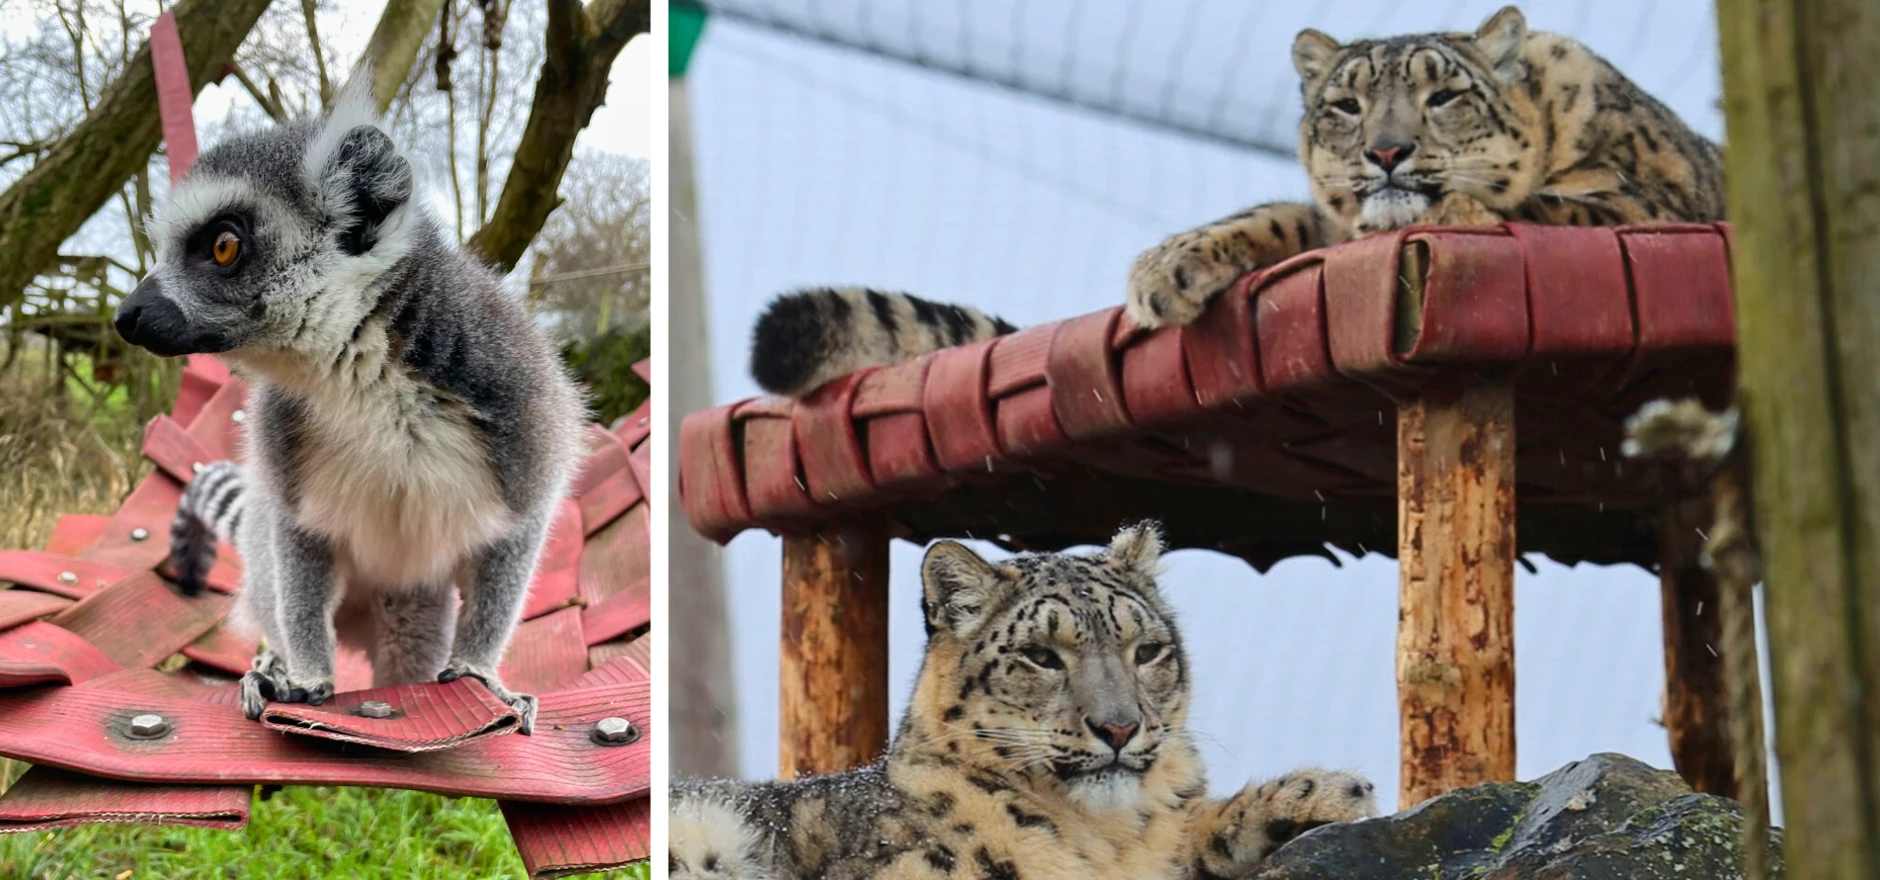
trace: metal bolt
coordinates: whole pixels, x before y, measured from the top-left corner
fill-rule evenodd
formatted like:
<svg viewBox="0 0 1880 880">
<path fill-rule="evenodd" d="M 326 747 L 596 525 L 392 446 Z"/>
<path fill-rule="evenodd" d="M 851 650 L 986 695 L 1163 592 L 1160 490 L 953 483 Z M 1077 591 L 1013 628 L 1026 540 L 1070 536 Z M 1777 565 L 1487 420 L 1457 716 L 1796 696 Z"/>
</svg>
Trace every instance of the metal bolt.
<svg viewBox="0 0 1880 880">
<path fill-rule="evenodd" d="M 58 581 L 65 584 L 74 584 L 77 580 L 77 574 L 71 571 L 63 571 L 57 577 Z"/>
<path fill-rule="evenodd" d="M 203 471 L 204 467 L 203 463 L 199 462 L 195 462 L 191 465 L 193 473 L 199 474 Z"/>
<path fill-rule="evenodd" d="M 145 540 L 149 537 L 149 533 L 147 529 L 140 527 L 132 530 L 130 534 L 130 540 L 140 542 Z"/>
<path fill-rule="evenodd" d="M 618 717 L 606 717 L 597 722 L 593 730 L 592 736 L 596 743 L 607 746 L 630 744 L 640 737 L 640 730 L 628 720 Z"/>
<path fill-rule="evenodd" d="M 393 711 L 392 707 L 387 703 L 380 701 L 366 701 L 359 705 L 357 712 L 360 716 L 369 718 L 380 719 L 389 718 Z"/>
<path fill-rule="evenodd" d="M 232 422 L 239 424 L 245 422 L 245 412 L 239 409 L 232 412 L 231 417 Z"/>
<path fill-rule="evenodd" d="M 154 738 L 163 736 L 170 731 L 170 724 L 163 716 L 151 713 L 137 715 L 132 718 L 130 724 L 130 732 L 133 737 L 144 738 Z"/>
</svg>

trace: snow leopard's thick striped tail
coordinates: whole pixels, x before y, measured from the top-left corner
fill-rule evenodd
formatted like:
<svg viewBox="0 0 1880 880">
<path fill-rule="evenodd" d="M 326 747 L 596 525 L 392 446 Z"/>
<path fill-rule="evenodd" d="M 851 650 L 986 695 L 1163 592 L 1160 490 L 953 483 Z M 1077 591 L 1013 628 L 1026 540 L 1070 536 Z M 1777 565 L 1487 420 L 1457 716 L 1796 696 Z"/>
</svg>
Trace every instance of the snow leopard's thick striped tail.
<svg viewBox="0 0 1880 880">
<path fill-rule="evenodd" d="M 218 461 L 204 466 L 183 493 L 172 526 L 169 562 L 185 595 L 197 595 L 203 590 L 208 572 L 216 562 L 218 540 L 232 541 L 244 507 L 245 477 L 240 467 L 231 461 Z"/>
<path fill-rule="evenodd" d="M 836 378 L 864 368 L 901 362 L 941 349 L 1013 333 L 1017 327 L 970 307 L 936 303 L 910 295 L 850 287 L 809 289 L 778 296 L 758 320 L 753 333 L 750 372 L 760 386 L 771 393 L 799 397 Z"/>
</svg>

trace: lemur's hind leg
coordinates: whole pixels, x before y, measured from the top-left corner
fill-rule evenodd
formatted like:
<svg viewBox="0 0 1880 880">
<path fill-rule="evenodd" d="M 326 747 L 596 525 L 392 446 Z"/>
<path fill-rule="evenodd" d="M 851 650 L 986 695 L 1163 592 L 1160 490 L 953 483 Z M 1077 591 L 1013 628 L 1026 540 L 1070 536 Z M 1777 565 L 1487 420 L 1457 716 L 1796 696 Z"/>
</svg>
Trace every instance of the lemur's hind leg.
<svg viewBox="0 0 1880 880">
<path fill-rule="evenodd" d="M 271 529 L 270 554 L 274 578 L 271 625 L 263 625 L 269 641 L 268 649 L 241 681 L 243 711 L 251 720 L 258 719 L 268 700 L 322 705 L 334 693 L 333 672 L 337 640 L 332 619 L 340 594 L 335 578 L 331 549 L 324 539 L 277 515 Z"/>
<path fill-rule="evenodd" d="M 435 681 L 448 662 L 457 611 L 455 590 L 450 583 L 384 591 L 375 597 L 375 630 L 372 645 L 373 686 L 377 687 Z"/>
<path fill-rule="evenodd" d="M 522 713 L 520 733 L 531 734 L 538 705 L 534 696 L 509 691 L 501 682 L 497 672 L 503 651 L 520 618 L 550 522 L 546 510 L 531 514 L 503 537 L 478 551 L 470 562 L 460 570 L 458 579 L 464 599 L 448 664 L 437 678 L 446 682 L 465 676 L 477 678 L 496 696 Z"/>
<path fill-rule="evenodd" d="M 1199 807 L 1194 828 L 1195 873 L 1199 876 L 1236 877 L 1248 875 L 1274 851 L 1297 836 L 1322 825 L 1353 821 L 1377 815 L 1373 783 L 1350 772 L 1307 769 L 1293 772 L 1263 784 L 1250 784 L 1232 797 Z"/>
</svg>

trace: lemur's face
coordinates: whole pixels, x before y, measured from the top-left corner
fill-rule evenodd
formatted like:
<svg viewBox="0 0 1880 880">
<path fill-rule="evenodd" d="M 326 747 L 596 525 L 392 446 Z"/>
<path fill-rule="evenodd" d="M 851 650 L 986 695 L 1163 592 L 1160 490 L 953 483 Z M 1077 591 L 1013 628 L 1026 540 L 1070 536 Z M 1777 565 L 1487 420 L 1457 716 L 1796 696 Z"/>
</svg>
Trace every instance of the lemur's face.
<svg viewBox="0 0 1880 880">
<path fill-rule="evenodd" d="M 382 131 L 341 109 L 330 121 L 295 123 L 225 141 L 206 151 L 156 208 L 147 227 L 157 254 L 156 265 L 119 307 L 114 323 L 126 341 L 162 356 L 254 350 L 317 352 L 329 350 L 371 310 L 368 286 L 403 254 L 412 186 L 411 168 Z"/>
</svg>

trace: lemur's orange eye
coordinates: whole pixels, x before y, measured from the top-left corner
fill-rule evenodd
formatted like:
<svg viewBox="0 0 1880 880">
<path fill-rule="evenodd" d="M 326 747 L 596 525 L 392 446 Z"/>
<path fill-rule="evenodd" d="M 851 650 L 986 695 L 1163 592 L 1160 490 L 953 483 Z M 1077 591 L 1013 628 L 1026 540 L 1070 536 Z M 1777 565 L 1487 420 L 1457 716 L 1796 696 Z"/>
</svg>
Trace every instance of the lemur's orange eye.
<svg viewBox="0 0 1880 880">
<path fill-rule="evenodd" d="M 241 248 L 241 240 L 235 233 L 228 231 L 223 231 L 215 239 L 212 250 L 212 258 L 219 267 L 227 268 L 233 264 L 239 256 Z"/>
</svg>

